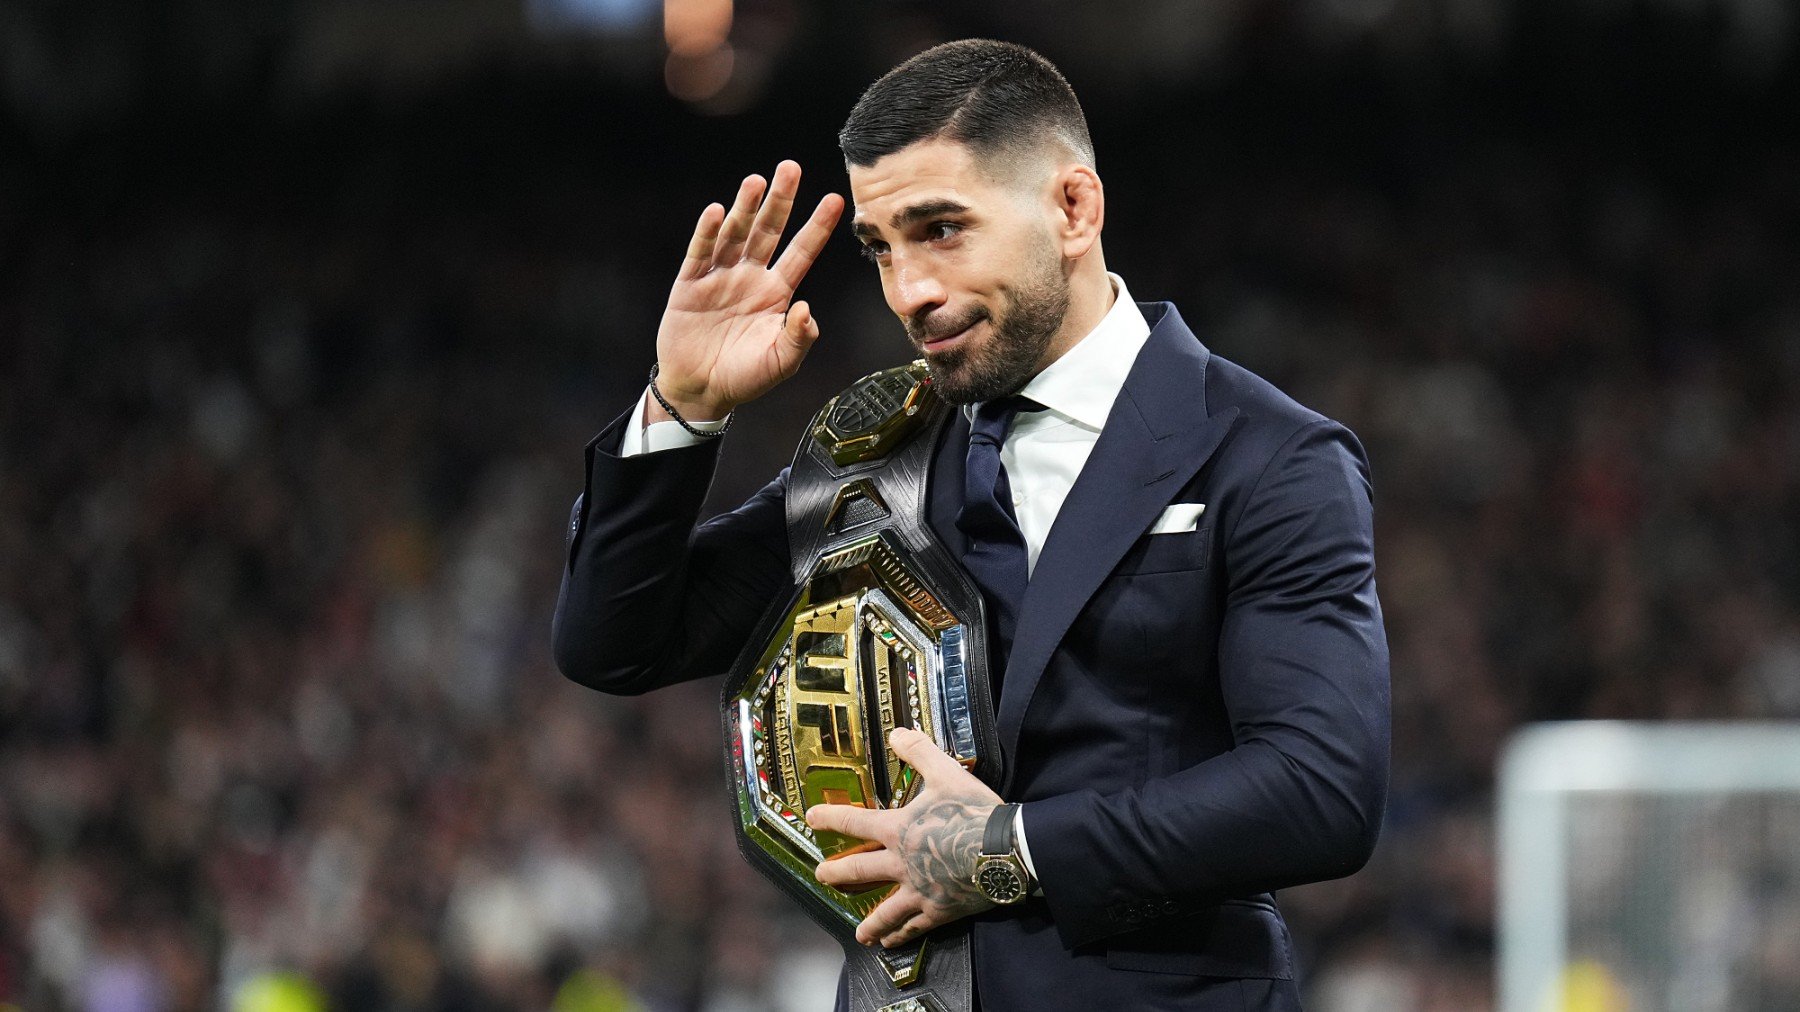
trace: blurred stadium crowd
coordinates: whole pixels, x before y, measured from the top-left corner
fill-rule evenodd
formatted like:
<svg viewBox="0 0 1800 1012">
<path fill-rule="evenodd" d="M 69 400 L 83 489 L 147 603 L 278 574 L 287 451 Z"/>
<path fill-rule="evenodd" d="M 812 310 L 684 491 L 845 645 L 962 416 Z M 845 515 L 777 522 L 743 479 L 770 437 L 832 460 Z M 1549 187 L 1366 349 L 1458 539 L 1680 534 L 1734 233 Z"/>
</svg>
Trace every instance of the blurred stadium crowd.
<svg viewBox="0 0 1800 1012">
<path fill-rule="evenodd" d="M 562 680 L 548 659 L 548 621 L 584 442 L 641 390 L 661 300 L 695 210 L 790 152 L 813 172 L 806 191 L 841 185 L 830 136 L 869 68 L 821 84 L 793 73 L 770 88 L 809 105 L 757 121 L 709 119 L 620 84 L 494 69 L 452 79 L 408 103 L 169 111 L 51 139 L 13 124 L 0 136 L 33 142 L 0 167 L 0 936 L 0 1000 L 30 1009 L 819 1009 L 836 978 L 836 949 L 740 861 L 731 842 L 713 681 L 634 699 L 601 698 Z M 1358 431 L 1375 466 L 1380 582 L 1393 652 L 1395 774 L 1386 833 L 1371 866 L 1349 879 L 1283 893 L 1316 1008 L 1476 1010 L 1493 1000 L 1493 779 L 1498 748 L 1521 721 L 1575 717 L 1800 717 L 1800 163 L 1790 130 L 1750 113 L 1711 115 L 1746 93 L 1648 58 L 1638 70 L 1584 82 L 1516 62 L 1429 100 L 1423 76 L 1251 72 L 1145 103 L 1108 91 L 1086 96 L 1109 188 L 1108 258 L 1141 299 L 1173 298 L 1206 342 Z M 847 381 L 906 353 L 873 279 L 841 238 L 807 284 L 827 336 L 799 378 L 744 414 L 728 445 L 712 505 L 728 509 L 781 465 L 809 412 Z M 1800 993 L 1800 949 L 1745 957 L 1762 993 Z"/>
</svg>

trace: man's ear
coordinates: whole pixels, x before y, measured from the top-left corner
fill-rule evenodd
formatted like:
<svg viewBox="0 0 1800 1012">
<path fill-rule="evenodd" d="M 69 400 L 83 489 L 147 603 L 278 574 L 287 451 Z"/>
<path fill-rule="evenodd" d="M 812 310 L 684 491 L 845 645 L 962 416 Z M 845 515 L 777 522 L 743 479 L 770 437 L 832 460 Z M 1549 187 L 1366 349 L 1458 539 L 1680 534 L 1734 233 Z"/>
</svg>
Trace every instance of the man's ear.
<svg viewBox="0 0 1800 1012">
<path fill-rule="evenodd" d="M 1064 258 L 1070 260 L 1081 259 L 1098 242 L 1104 223 L 1104 192 L 1100 178 L 1091 167 L 1078 163 L 1070 163 L 1061 168 L 1053 177 L 1049 196 L 1053 211 L 1053 226 Z"/>
</svg>

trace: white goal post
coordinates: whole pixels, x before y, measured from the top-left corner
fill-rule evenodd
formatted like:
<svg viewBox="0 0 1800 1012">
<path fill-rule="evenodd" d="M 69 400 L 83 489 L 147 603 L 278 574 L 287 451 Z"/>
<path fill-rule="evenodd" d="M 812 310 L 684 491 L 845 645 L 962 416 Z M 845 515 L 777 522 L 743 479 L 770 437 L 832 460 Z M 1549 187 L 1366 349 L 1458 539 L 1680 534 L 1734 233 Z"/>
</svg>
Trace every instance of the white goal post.
<svg viewBox="0 0 1800 1012">
<path fill-rule="evenodd" d="M 1512 739 L 1502 760 L 1499 781 L 1499 986 L 1501 1012 L 1682 1010 L 1800 1009 L 1800 900 L 1800 723 L 1664 723 L 1574 722 L 1528 726 Z"/>
</svg>

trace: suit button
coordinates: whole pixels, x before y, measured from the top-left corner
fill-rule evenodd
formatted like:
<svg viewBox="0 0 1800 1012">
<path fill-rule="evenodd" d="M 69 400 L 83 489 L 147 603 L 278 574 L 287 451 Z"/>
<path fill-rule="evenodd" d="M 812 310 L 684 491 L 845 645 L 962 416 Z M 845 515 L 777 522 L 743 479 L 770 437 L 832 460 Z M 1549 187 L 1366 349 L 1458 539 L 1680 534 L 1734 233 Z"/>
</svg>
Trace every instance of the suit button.
<svg viewBox="0 0 1800 1012">
<path fill-rule="evenodd" d="M 1173 915 L 1179 912 L 1179 905 L 1171 899 L 1165 899 L 1162 906 L 1162 912 L 1166 915 Z"/>
</svg>

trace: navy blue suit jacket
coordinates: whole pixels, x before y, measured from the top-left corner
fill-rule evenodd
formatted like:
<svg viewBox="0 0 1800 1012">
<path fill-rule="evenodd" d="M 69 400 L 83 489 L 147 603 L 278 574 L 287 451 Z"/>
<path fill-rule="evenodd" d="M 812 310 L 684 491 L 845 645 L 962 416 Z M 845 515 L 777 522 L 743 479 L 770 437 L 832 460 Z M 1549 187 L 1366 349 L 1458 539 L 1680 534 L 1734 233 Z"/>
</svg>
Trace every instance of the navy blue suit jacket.
<svg viewBox="0 0 1800 1012">
<path fill-rule="evenodd" d="M 1364 451 L 1348 429 L 1301 406 L 1249 371 L 1209 353 L 1169 303 L 1141 305 L 1153 329 L 1045 543 L 1024 598 L 998 713 L 1006 800 L 1020 801 L 1043 896 L 977 916 L 974 931 L 975 974 L 984 1008 L 1297 1008 L 1293 951 L 1272 891 L 1352 873 L 1367 860 L 1381 824 L 1389 757 L 1388 655 L 1374 580 L 1371 488 Z M 718 442 L 628 458 L 616 456 L 624 416 L 589 444 L 587 484 L 569 523 L 568 562 L 554 625 L 554 656 L 567 677 L 606 692 L 633 693 L 726 670 L 770 599 L 787 596 L 791 582 L 783 505 L 785 472 L 738 509 L 695 527 L 715 463 Z M 934 456 L 928 519 L 953 552 L 963 547 L 953 523 L 968 429 L 957 412 Z M 1174 503 L 1206 503 L 1197 531 L 1147 534 L 1162 510 Z"/>
</svg>

